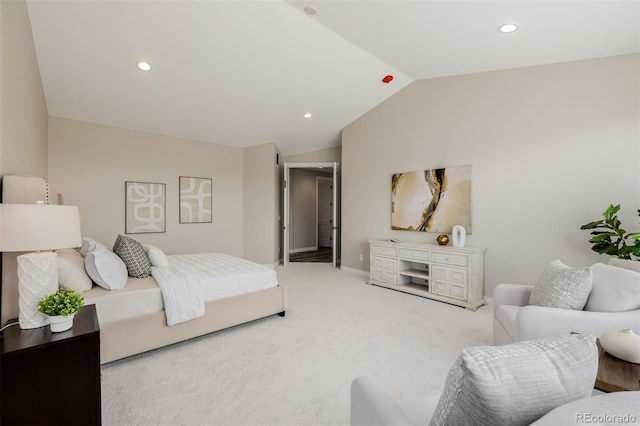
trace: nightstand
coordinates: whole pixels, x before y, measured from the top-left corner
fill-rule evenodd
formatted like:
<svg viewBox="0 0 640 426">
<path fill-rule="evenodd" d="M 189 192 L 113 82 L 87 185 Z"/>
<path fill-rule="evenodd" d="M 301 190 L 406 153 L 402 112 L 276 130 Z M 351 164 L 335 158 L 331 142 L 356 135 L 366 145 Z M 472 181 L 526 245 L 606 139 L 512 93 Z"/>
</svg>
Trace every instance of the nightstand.
<svg viewBox="0 0 640 426">
<path fill-rule="evenodd" d="M 101 425 L 100 346 L 100 334 L 95 305 L 84 306 L 75 316 L 72 329 L 63 332 L 52 333 L 49 326 L 33 329 L 21 330 L 18 325 L 7 328 L 1 333 L 0 344 L 1 357 L 0 362 L 0 422 L 3 426 L 20 425 Z"/>
</svg>

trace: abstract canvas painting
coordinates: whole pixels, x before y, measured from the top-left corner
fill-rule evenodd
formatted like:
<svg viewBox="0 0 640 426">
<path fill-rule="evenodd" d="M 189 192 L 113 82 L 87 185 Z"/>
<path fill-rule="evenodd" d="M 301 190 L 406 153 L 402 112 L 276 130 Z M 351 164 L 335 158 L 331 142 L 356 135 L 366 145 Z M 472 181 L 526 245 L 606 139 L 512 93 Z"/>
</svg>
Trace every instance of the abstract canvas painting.
<svg viewBox="0 0 640 426">
<path fill-rule="evenodd" d="M 161 233 L 166 231 L 166 185 L 162 183 L 132 182 L 127 181 L 125 184 L 125 233 L 131 234 L 144 233 Z"/>
<path fill-rule="evenodd" d="M 461 166 L 393 174 L 392 179 L 392 186 L 391 190 L 392 202 L 391 225 L 393 230 L 405 230 L 427 232 L 451 233 L 453 225 L 462 225 L 468 234 L 472 232 L 471 215 L 471 166 Z"/>
<path fill-rule="evenodd" d="M 212 223 L 212 179 L 208 178 L 189 177 L 181 176 L 179 179 L 180 201 L 180 223 Z"/>
</svg>

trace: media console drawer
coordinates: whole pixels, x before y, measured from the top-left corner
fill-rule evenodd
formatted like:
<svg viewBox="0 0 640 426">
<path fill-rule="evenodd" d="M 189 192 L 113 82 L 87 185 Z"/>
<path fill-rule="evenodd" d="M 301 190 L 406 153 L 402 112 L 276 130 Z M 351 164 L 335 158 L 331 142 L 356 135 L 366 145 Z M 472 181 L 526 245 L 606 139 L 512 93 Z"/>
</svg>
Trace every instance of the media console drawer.
<svg viewBox="0 0 640 426">
<path fill-rule="evenodd" d="M 434 251 L 431 255 L 431 261 L 451 265 L 467 266 L 468 256 L 450 253 L 446 253 Z"/>
<path fill-rule="evenodd" d="M 484 249 L 471 247 L 460 248 L 416 242 L 393 242 L 386 240 L 370 240 L 370 279 L 369 283 L 444 302 L 475 310 L 484 304 L 483 286 L 484 270 Z"/>
<path fill-rule="evenodd" d="M 402 259 L 422 261 L 428 262 L 430 259 L 430 252 L 426 250 L 422 250 L 406 248 L 399 248 L 399 257 Z"/>
<path fill-rule="evenodd" d="M 371 252 L 372 254 L 376 254 L 390 256 L 396 256 L 398 255 L 398 251 L 396 247 L 380 246 L 375 245 L 371 247 Z"/>
</svg>

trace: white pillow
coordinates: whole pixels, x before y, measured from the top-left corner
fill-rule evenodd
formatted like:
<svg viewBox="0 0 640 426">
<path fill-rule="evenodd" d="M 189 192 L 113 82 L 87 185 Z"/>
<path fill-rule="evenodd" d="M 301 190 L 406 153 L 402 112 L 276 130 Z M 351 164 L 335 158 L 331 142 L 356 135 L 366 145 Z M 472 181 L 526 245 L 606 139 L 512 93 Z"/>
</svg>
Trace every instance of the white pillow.
<svg viewBox="0 0 640 426">
<path fill-rule="evenodd" d="M 84 259 L 78 251 L 74 249 L 65 249 L 63 250 L 56 250 L 57 258 L 58 281 L 60 288 L 67 289 L 71 289 L 77 292 L 89 291 L 92 287 L 92 282 L 85 269 Z"/>
<path fill-rule="evenodd" d="M 162 250 L 155 246 L 150 245 L 142 244 L 149 258 L 151 265 L 155 267 L 169 267 L 169 263 L 167 258 L 165 254 Z"/>
<path fill-rule="evenodd" d="M 106 249 L 98 248 L 88 253 L 85 257 L 85 267 L 87 272 L 95 283 L 108 290 L 117 290 L 123 288 L 126 284 L 128 276 L 128 272 L 125 264 L 116 254 Z"/>
<path fill-rule="evenodd" d="M 84 258 L 90 252 L 91 252 L 97 249 L 97 248 L 101 248 L 109 250 L 105 245 L 93 239 L 88 237 L 84 237 L 82 246 L 80 248 L 80 253 Z"/>
<path fill-rule="evenodd" d="M 594 336 L 582 335 L 565 335 L 565 336 L 518 342 L 514 344 L 498 346 L 477 346 L 464 349 L 448 373 L 442 394 L 431 420 L 430 426 L 455 425 L 493 426 L 506 425 L 528 425 L 560 405 L 591 396 L 598 368 L 598 352 Z"/>
<path fill-rule="evenodd" d="M 592 272 L 590 268 L 572 268 L 566 265 L 559 260 L 554 260 L 541 275 L 532 291 L 529 302 L 530 305 L 543 306 L 564 309 L 582 310 L 586 303 L 592 287 Z"/>
<path fill-rule="evenodd" d="M 592 289 L 586 304 L 584 310 L 588 311 L 607 312 L 620 312 L 640 309 L 640 273 L 629 269 L 600 263 L 597 263 L 591 266 L 593 277 Z"/>
</svg>

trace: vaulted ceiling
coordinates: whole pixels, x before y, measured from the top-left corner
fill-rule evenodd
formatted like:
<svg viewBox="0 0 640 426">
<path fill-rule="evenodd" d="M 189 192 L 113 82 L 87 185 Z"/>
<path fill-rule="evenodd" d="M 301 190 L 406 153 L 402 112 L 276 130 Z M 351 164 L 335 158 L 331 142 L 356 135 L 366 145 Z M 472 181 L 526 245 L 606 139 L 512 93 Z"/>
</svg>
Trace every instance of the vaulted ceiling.
<svg viewBox="0 0 640 426">
<path fill-rule="evenodd" d="M 640 48 L 640 1 L 399 1 L 334 0 L 314 1 L 213 1 L 27 0 L 28 7 L 49 115 L 122 127 L 190 139 L 241 147 L 275 142 L 285 156 L 339 145 L 341 129 L 415 80 L 639 52 Z M 511 34 L 499 33 L 498 25 L 515 22 L 520 28 Z M 145 73 L 135 66 L 143 60 L 153 67 Z M 381 81 L 388 74 L 394 77 L 388 84 Z"/>
</svg>

